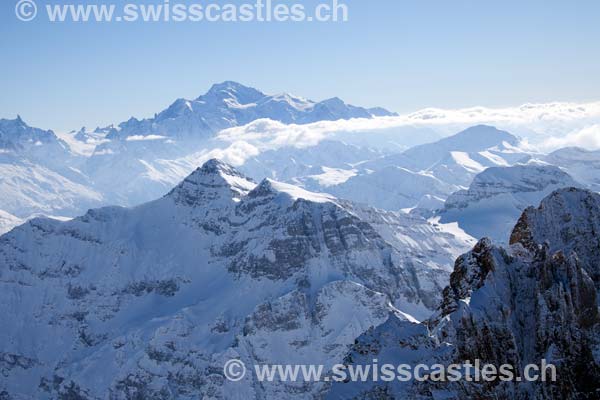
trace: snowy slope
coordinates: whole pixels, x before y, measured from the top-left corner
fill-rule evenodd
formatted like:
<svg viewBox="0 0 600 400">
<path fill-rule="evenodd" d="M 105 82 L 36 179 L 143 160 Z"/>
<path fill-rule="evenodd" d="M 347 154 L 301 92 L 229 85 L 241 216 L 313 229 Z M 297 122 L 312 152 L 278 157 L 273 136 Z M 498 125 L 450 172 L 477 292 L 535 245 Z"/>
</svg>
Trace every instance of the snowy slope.
<svg viewBox="0 0 600 400">
<path fill-rule="evenodd" d="M 448 194 L 458 189 L 458 187 L 445 183 L 430 175 L 411 171 L 401 167 L 390 166 L 370 173 L 356 174 L 341 184 L 325 188 L 327 191 L 341 198 L 347 199 L 387 210 L 398 210 L 415 207 L 428 195 L 445 198 Z"/>
<path fill-rule="evenodd" d="M 572 147 L 558 150 L 541 159 L 547 163 L 561 167 L 571 175 L 575 179 L 596 192 L 600 191 L 600 151 L 590 151 L 580 148 Z"/>
<path fill-rule="evenodd" d="M 459 189 L 468 187 L 476 175 L 491 167 L 505 167 L 531 158 L 530 154 L 520 147 L 520 140 L 506 132 L 482 125 L 473 127 L 452 136 L 433 143 L 414 147 L 401 153 L 374 158 L 353 166 L 334 171 L 335 176 L 346 178 L 332 185 L 312 187 L 316 190 L 323 190 L 334 194 L 339 197 L 389 210 L 399 210 L 405 208 L 417 208 L 422 212 L 429 212 L 438 208 L 447 197 Z"/>
<path fill-rule="evenodd" d="M 596 398 L 600 380 L 600 343 L 597 333 L 600 326 L 597 290 L 599 282 L 597 244 L 599 240 L 600 196 L 587 191 L 572 188 L 557 191 L 543 200 L 539 208 L 531 208 L 526 211 L 512 234 L 511 247 L 504 248 L 493 245 L 489 239 L 483 239 L 470 252 L 458 258 L 448 287 L 444 291 L 444 300 L 438 312 L 426 324 L 414 324 L 391 316 L 386 323 L 372 329 L 359 338 L 346 358 L 346 364 L 371 366 L 376 358 L 379 365 L 425 364 L 429 366 L 459 364 L 480 359 L 481 364 L 511 365 L 518 377 L 528 363 L 540 365 L 542 359 L 556 366 L 558 380 L 554 382 L 496 381 L 492 383 L 467 381 L 451 382 L 384 381 L 360 383 L 334 383 L 325 397 L 329 399 L 398 398 L 421 399 L 538 399 L 543 400 Z"/>
<path fill-rule="evenodd" d="M 58 139 L 52 131 L 45 131 L 41 129 L 29 127 L 18 115 L 15 120 L 5 119 L 0 119 L 0 148 L 7 150 L 27 150 L 47 144 L 60 144 Z"/>
<path fill-rule="evenodd" d="M 453 152 L 460 152 L 470 154 L 475 154 L 492 149 L 496 152 L 508 151 L 510 149 L 518 148 L 520 142 L 519 138 L 507 132 L 499 130 L 493 127 L 484 125 L 477 125 L 450 136 L 431 143 L 415 146 L 399 154 L 377 161 L 383 165 L 401 165 L 407 168 L 418 170 L 426 170 L 448 156 Z"/>
<path fill-rule="evenodd" d="M 211 159 L 159 200 L 130 209 L 111 207 L 89 211 L 85 216 L 66 222 L 36 218 L 0 238 L 0 311 L 6 323 L 0 333 L 3 377 L 0 381 L 0 392 L 28 398 L 82 397 L 87 398 L 275 398 L 319 395 L 325 387 L 288 384 L 225 383 L 221 371 L 225 360 L 240 357 L 249 365 L 255 362 L 339 363 L 356 338 L 371 327 L 382 324 L 391 312 L 403 318 L 401 312 L 423 319 L 435 307 L 452 258 L 466 243 L 432 227 L 423 218 L 383 213 L 268 179 L 257 185 L 226 164 Z"/>
<path fill-rule="evenodd" d="M 342 182 L 356 173 L 354 167 L 363 162 L 383 156 L 380 151 L 348 144 L 340 141 L 325 140 L 316 145 L 304 148 L 284 147 L 280 149 L 266 151 L 247 160 L 240 168 L 244 173 L 256 179 L 272 178 L 281 181 L 303 185 L 310 189 L 322 189 Z"/>
<path fill-rule="evenodd" d="M 317 191 L 326 191 L 342 198 L 388 210 L 397 210 L 414 207 L 436 209 L 448 196 L 462 187 L 468 187 L 474 176 L 489 167 L 514 165 L 517 161 L 530 159 L 530 155 L 519 147 L 520 140 L 506 132 L 487 126 L 475 126 L 455 135 L 430 144 L 417 146 L 399 154 L 385 155 L 375 150 L 363 149 L 333 141 L 327 141 L 305 149 L 293 149 L 285 148 L 269 151 L 247 161 L 243 168 L 254 176 L 261 176 L 273 171 L 278 179 L 293 182 Z"/>
<path fill-rule="evenodd" d="M 13 228 L 21 224 L 22 220 L 7 212 L 0 210 L 0 235 L 5 233 L 9 231 Z"/>
<path fill-rule="evenodd" d="M 102 195 L 90 187 L 88 178 L 77 169 L 80 159 L 71 152 L 67 144 L 61 140 L 51 131 L 46 131 L 28 126 L 19 116 L 16 120 L 0 119 L 0 208 L 20 218 L 25 218 L 37 213 L 72 216 L 82 212 L 88 208 L 102 204 Z"/>
<path fill-rule="evenodd" d="M 521 213 L 529 206 L 537 203 L 554 190 L 566 187 L 582 186 L 558 167 L 534 164 L 520 165 L 509 167 L 498 167 L 490 168 L 476 176 L 468 190 L 460 190 L 449 197 L 440 213 L 442 223 L 458 222 L 459 227 L 474 237 L 489 237 L 500 243 L 506 243 L 510 232 Z"/>
</svg>

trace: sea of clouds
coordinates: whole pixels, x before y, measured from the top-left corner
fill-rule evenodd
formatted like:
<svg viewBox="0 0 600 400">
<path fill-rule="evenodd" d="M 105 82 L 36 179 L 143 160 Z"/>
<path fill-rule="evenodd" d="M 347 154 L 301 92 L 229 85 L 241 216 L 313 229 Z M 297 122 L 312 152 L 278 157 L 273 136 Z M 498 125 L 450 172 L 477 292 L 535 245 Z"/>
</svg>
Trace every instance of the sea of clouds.
<svg viewBox="0 0 600 400">
<path fill-rule="evenodd" d="M 576 146 L 591 150 L 600 150 L 600 102 L 579 103 L 555 102 L 542 104 L 527 104 L 516 107 L 497 108 L 477 107 L 452 110 L 431 108 L 408 114 L 391 117 L 381 117 L 370 119 L 357 119 L 333 121 L 323 121 L 306 125 L 288 125 L 265 119 L 257 120 L 247 125 L 224 130 L 218 135 L 218 139 L 229 146 L 218 151 L 220 156 L 225 157 L 235 164 L 240 164 L 246 158 L 267 150 L 290 146 L 301 148 L 313 146 L 326 139 L 355 139 L 362 136 L 364 143 L 378 143 L 379 138 L 385 137 L 387 142 L 391 136 L 399 150 L 419 143 L 417 136 L 421 136 L 424 142 L 454 134 L 473 125 L 486 124 L 505 130 L 522 138 L 524 144 L 543 152 L 549 152 L 564 147 Z M 430 135 L 420 135 L 426 131 Z"/>
</svg>

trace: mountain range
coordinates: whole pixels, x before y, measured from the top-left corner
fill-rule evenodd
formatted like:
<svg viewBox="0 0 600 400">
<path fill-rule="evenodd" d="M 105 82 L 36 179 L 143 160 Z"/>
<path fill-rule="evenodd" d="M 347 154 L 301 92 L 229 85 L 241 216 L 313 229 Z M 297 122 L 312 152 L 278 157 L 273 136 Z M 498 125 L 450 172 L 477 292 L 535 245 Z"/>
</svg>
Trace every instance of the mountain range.
<svg viewBox="0 0 600 400">
<path fill-rule="evenodd" d="M 19 117 L 14 120 L 0 120 L 0 189 L 4 196 L 0 200 L 0 210 L 22 219 L 41 214 L 72 218 L 90 208 L 105 205 L 133 206 L 155 199 L 182 180 L 199 165 L 211 158 L 231 159 L 247 175 L 258 181 L 267 177 L 313 191 L 329 193 L 337 197 L 391 211 L 413 209 L 425 216 L 444 208 L 445 200 L 456 192 L 468 189 L 475 176 L 492 167 L 506 167 L 523 164 L 533 160 L 560 167 L 585 187 L 596 189 L 598 184 L 594 168 L 598 160 L 598 154 L 577 149 L 564 149 L 548 155 L 533 151 L 510 133 L 485 125 L 476 126 L 435 142 L 414 147 L 399 153 L 374 147 L 346 143 L 340 138 L 325 140 L 305 149 L 285 145 L 272 149 L 256 148 L 250 140 L 226 144 L 219 138 L 218 131 L 265 118 L 287 123 L 303 124 L 317 121 L 351 118 L 375 118 L 394 115 L 382 110 L 350 106 L 337 99 L 316 102 L 289 95 L 267 95 L 255 89 L 233 82 L 225 82 L 213 86 L 208 92 L 194 100 L 180 99 L 150 119 L 131 119 L 118 125 L 57 135 L 53 132 L 30 127 Z"/>
<path fill-rule="evenodd" d="M 349 126 L 366 119 L 386 121 L 395 115 L 383 109 L 350 106 L 337 98 L 316 102 L 286 94 L 273 96 L 234 82 L 223 82 L 194 100 L 180 99 L 150 119 L 133 118 L 118 125 L 60 133 L 28 126 L 21 117 L 0 122 L 0 311 L 4 323 L 0 333 L 0 399 L 390 399 L 588 399 L 598 394 L 600 341 L 598 311 L 600 228 L 600 152 L 568 147 L 546 154 L 505 130 L 480 124 L 441 138 L 422 127 L 407 128 L 407 139 L 356 132 L 328 134 L 325 122 L 345 120 Z M 546 385 L 512 382 L 490 384 L 442 382 L 258 382 L 250 374 L 241 382 L 226 381 L 222 367 L 228 359 L 239 359 L 248 364 L 372 364 L 373 358 L 393 364 L 453 364 L 475 359 L 521 368 L 545 358 L 557 365 L 561 381 Z M 283 134 L 271 136 L 274 124 Z"/>
<path fill-rule="evenodd" d="M 389 312 L 411 322 L 425 318 L 436 308 L 453 259 L 470 244 L 416 217 L 356 206 L 338 199 L 267 179 L 256 184 L 222 161 L 209 160 L 161 199 L 130 209 L 113 207 L 91 210 L 67 223 L 38 217 L 0 237 L 1 307 L 6 327 L 0 331 L 3 378 L 0 382 L 0 392 L 13 396 L 44 398 L 101 398 L 109 392 L 111 398 L 228 398 L 232 390 L 241 396 L 240 385 L 230 385 L 214 372 L 225 358 L 240 357 L 248 362 L 339 362 L 356 337 L 387 320 Z M 274 383 L 263 387 L 243 386 L 243 395 L 252 398 L 284 396 L 292 392 L 318 396 L 325 388 L 287 387 Z"/>
<path fill-rule="evenodd" d="M 305 124 L 321 121 L 333 121 L 341 119 L 368 118 L 397 115 L 379 107 L 369 109 L 348 105 L 337 97 L 317 102 L 285 93 L 277 95 L 267 95 L 260 91 L 231 81 L 213 85 L 207 93 L 193 100 L 179 98 L 166 109 L 158 113 L 152 118 L 139 120 L 134 117 L 108 130 L 107 139 L 125 139 L 138 136 L 143 137 L 154 135 L 170 138 L 201 140 L 224 129 L 244 125 L 256 120 L 265 118 L 288 124 Z"/>
</svg>

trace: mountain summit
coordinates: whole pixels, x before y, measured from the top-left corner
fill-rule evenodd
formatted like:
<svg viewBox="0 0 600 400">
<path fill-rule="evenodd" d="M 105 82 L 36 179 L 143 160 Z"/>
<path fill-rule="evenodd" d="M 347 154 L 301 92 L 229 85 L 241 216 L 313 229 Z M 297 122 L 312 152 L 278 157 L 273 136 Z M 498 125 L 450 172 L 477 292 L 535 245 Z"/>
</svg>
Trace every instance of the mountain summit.
<svg viewBox="0 0 600 400">
<path fill-rule="evenodd" d="M 24 122 L 20 116 L 14 119 L 0 119 L 0 149 L 15 150 L 17 151 L 29 148 L 33 146 L 39 146 L 50 143 L 59 142 L 59 140 L 51 130 L 44 130 L 31 127 Z"/>
<path fill-rule="evenodd" d="M 219 373 L 227 359 L 240 358 L 248 365 L 266 362 L 300 364 L 310 362 L 327 365 L 340 362 L 358 335 L 385 322 L 391 312 L 402 319 L 427 318 L 439 299 L 455 251 L 465 244 L 420 219 L 360 207 L 287 184 L 265 179 L 258 186 L 223 161 L 209 160 L 162 198 L 133 208 L 110 207 L 88 211 L 84 216 L 65 222 L 36 218 L 0 237 L 0 313 L 5 321 L 0 333 L 0 397 L 53 399 L 58 398 L 111 399 L 262 398 L 317 397 L 324 385 L 307 386 L 302 383 L 257 382 L 227 383 Z"/>
<path fill-rule="evenodd" d="M 317 102 L 288 94 L 268 95 L 256 89 L 231 81 L 227 81 L 212 86 L 207 93 L 193 100 L 178 99 L 165 110 L 157 114 L 152 118 L 140 120 L 132 118 L 110 131 L 108 138 L 115 139 L 124 139 L 131 136 L 142 136 L 157 135 L 181 139 L 204 139 L 209 135 L 224 129 L 247 124 L 257 119 L 266 118 L 288 124 L 306 124 L 324 120 L 334 120 L 356 118 L 371 118 L 377 116 L 390 116 L 395 114 L 381 108 L 368 109 L 349 105 L 338 98 Z"/>
</svg>

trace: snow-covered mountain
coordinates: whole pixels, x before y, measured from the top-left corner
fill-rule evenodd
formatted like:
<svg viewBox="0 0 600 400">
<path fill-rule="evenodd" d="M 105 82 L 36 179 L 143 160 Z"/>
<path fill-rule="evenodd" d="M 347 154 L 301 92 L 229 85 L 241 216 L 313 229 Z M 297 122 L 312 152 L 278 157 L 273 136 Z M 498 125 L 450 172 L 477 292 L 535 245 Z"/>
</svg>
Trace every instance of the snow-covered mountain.
<svg viewBox="0 0 600 400">
<path fill-rule="evenodd" d="M 73 165 L 75 161 L 68 145 L 57 137 L 53 131 L 49 130 L 44 130 L 27 125 L 18 115 L 16 119 L 0 119 L 0 153 L 5 159 L 10 156 L 44 166 L 60 173 L 71 179 L 82 179 L 81 173 L 76 170 Z"/>
<path fill-rule="evenodd" d="M 246 175 L 259 179 L 270 178 L 277 180 L 297 184 L 313 190 L 322 191 L 329 187 L 343 182 L 358 172 L 358 164 L 384 156 L 382 152 L 368 147 L 361 147 L 334 140 L 325 140 L 316 145 L 304 148 L 286 147 L 275 150 L 269 150 L 247 160 L 240 168 Z"/>
<path fill-rule="evenodd" d="M 22 220 L 13 215 L 2 210 L 0 210 L 0 235 L 1 235 L 9 231 L 16 226 L 22 223 Z"/>
<path fill-rule="evenodd" d="M 38 213 L 54 215 L 72 216 L 90 207 L 102 205 L 102 195 L 90 187 L 89 179 L 77 168 L 83 161 L 72 153 L 66 143 L 58 138 L 53 132 L 30 127 L 18 116 L 15 120 L 0 119 L 0 208 L 20 218 L 25 218 Z"/>
<path fill-rule="evenodd" d="M 98 129 L 92 132 L 80 131 L 74 137 L 86 143 L 95 143 L 96 147 L 82 169 L 93 183 L 95 188 L 104 194 L 108 202 L 132 206 L 151 200 L 193 171 L 196 165 L 213 157 L 220 157 L 223 147 L 231 146 L 215 137 L 222 130 L 247 124 L 260 119 L 277 121 L 287 124 L 306 124 L 318 121 L 373 117 L 392 114 L 380 108 L 368 109 L 349 105 L 337 98 L 316 102 L 287 94 L 277 95 L 267 95 L 255 89 L 230 81 L 211 86 L 207 93 L 193 100 L 178 99 L 169 107 L 150 118 L 140 120 L 133 118 L 114 127 Z M 114 171 L 120 172 L 116 177 Z"/>
<path fill-rule="evenodd" d="M 181 139 L 201 139 L 227 128 L 244 125 L 258 119 L 265 118 L 288 124 L 305 124 L 318 121 L 358 118 L 371 118 L 377 116 L 389 116 L 394 114 L 382 108 L 367 109 L 346 104 L 341 99 L 337 98 L 316 102 L 288 94 L 267 95 L 256 89 L 231 81 L 213 85 L 207 93 L 193 100 L 178 99 L 165 110 L 148 119 L 139 120 L 134 118 L 120 124 L 107 135 L 109 139 L 122 139 L 134 136 L 144 136 L 155 135 Z"/>
<path fill-rule="evenodd" d="M 15 120 L 4 119 L 0 119 L 0 147 L 4 150 L 24 150 L 44 144 L 59 142 L 57 138 L 52 131 L 46 131 L 36 128 L 29 127 L 21 118 L 19 115 Z"/>
<path fill-rule="evenodd" d="M 325 398 L 334 399 L 395 398 L 426 399 L 583 399 L 596 398 L 600 385 L 600 355 L 598 296 L 600 277 L 598 266 L 598 244 L 600 240 L 600 195 L 584 190 L 567 188 L 555 192 L 542 201 L 540 208 L 527 208 L 512 234 L 509 248 L 498 247 L 488 239 L 481 240 L 471 251 L 458 259 L 448 287 L 444 291 L 444 300 L 438 312 L 425 324 L 414 324 L 391 316 L 386 323 L 371 330 L 359 338 L 346 358 L 346 364 L 371 366 L 376 358 L 379 365 L 458 365 L 480 360 L 481 365 L 492 364 L 497 368 L 504 364 L 510 365 L 515 377 L 521 377 L 526 365 L 533 364 L 540 366 L 543 359 L 557 367 L 557 382 L 528 382 L 524 379 L 505 381 L 428 381 L 354 382 L 334 383 Z"/>
<path fill-rule="evenodd" d="M 467 129 L 454 135 L 429 144 L 416 146 L 402 153 L 385 157 L 366 164 L 365 168 L 376 170 L 389 166 L 399 166 L 417 172 L 425 172 L 449 184 L 461 186 L 468 186 L 475 175 L 490 167 L 513 165 L 518 162 L 526 162 L 531 158 L 530 153 L 521 148 L 520 139 L 507 132 L 485 125 L 479 125 Z"/>
<path fill-rule="evenodd" d="M 195 166 L 213 157 L 229 159 L 240 153 L 242 159 L 247 159 L 241 169 L 248 175 L 260 181 L 266 177 L 300 186 L 312 191 L 331 193 L 335 196 L 389 210 L 417 208 L 416 212 L 426 215 L 439 208 L 451 194 L 470 185 L 475 175 L 490 167 L 509 166 L 532 157 L 531 152 L 522 147 L 518 138 L 489 126 L 477 126 L 431 144 L 418 146 L 402 153 L 387 155 L 381 151 L 327 139 L 307 148 L 285 147 L 264 151 L 245 143 L 238 143 L 225 150 L 213 138 L 191 144 L 175 131 L 173 135 L 146 134 L 121 128 L 99 128 L 90 132 L 83 129 L 71 135 L 62 135 L 60 140 L 53 132 L 30 128 L 19 118 L 1 123 L 5 147 L 1 159 L 3 193 L 8 193 L 0 203 L 0 208 L 22 218 L 38 213 L 73 216 L 95 206 L 114 204 L 129 206 L 140 204 L 158 197 L 194 170 Z M 222 107 L 196 109 L 199 113 L 216 112 L 232 102 L 258 96 L 258 91 L 230 82 L 215 86 L 197 101 L 202 104 L 220 99 Z M 537 154 L 532 155 L 549 163 L 559 163 L 586 178 L 585 184 L 594 188 L 594 174 L 584 167 L 589 164 L 592 170 L 594 153 L 583 153 L 564 150 L 569 156 L 559 157 L 560 151 L 547 157 Z M 157 115 L 165 121 L 180 118 L 177 110 L 188 116 L 189 109 L 174 109 Z M 80 142 L 85 148 L 76 148 Z M 231 123 L 244 122 L 231 119 Z"/>
<path fill-rule="evenodd" d="M 398 210 L 406 208 L 420 208 L 433 210 L 440 207 L 449 195 L 464 187 L 468 187 L 476 174 L 483 172 L 487 168 L 497 166 L 508 166 L 531 158 L 530 153 L 522 148 L 518 138 L 506 132 L 482 125 L 470 128 L 455 135 L 429 144 L 417 146 L 401 153 L 386 155 L 379 151 L 329 140 L 305 149 L 283 148 L 263 153 L 248 160 L 242 168 L 252 176 L 259 177 L 268 176 L 272 172 L 279 179 L 317 191 L 325 191 L 338 197 L 388 210 Z"/>
<path fill-rule="evenodd" d="M 556 166 L 542 165 L 531 163 L 524 165 L 518 165 L 510 167 L 494 167 L 486 170 L 476 176 L 468 190 L 460 190 L 449 197 L 440 213 L 442 223 L 448 223 L 457 222 L 460 228 L 474 237 L 489 237 L 500 243 L 505 243 L 513 226 L 523 211 L 532 204 L 536 204 L 549 194 L 558 189 L 568 187 L 582 187 L 571 176 Z"/>
<path fill-rule="evenodd" d="M 316 176 L 342 178 L 337 181 L 330 179 L 331 184 L 318 186 L 323 179 L 312 182 L 311 190 L 326 191 L 339 197 L 389 210 L 397 210 L 408 208 L 436 209 L 451 194 L 464 187 L 468 187 L 475 176 L 490 167 L 513 165 L 520 161 L 527 161 L 531 156 L 527 151 L 521 148 L 519 139 L 506 132 L 484 125 L 470 128 L 455 135 L 430 144 L 417 146 L 401 153 L 378 157 L 344 168 L 329 169 Z M 307 180 L 295 178 L 298 183 Z"/>
<path fill-rule="evenodd" d="M 572 147 L 560 149 L 542 158 L 547 163 L 561 167 L 565 170 L 578 181 L 585 185 L 592 190 L 600 193 L 600 151 L 589 151 L 581 148 Z"/>
<path fill-rule="evenodd" d="M 287 123 L 305 124 L 317 121 L 372 117 L 392 114 L 380 108 L 368 109 L 348 105 L 337 98 L 316 102 L 285 94 L 272 96 L 234 82 L 225 82 L 213 86 L 207 93 L 193 100 L 179 99 L 165 110 L 148 119 L 131 119 L 118 125 L 89 131 L 84 128 L 58 137 L 54 132 L 30 127 L 19 117 L 14 120 L 0 120 L 0 143 L 1 193 L 6 195 L 0 202 L 0 208 L 23 218 L 38 213 L 70 216 L 85 212 L 88 208 L 112 204 L 131 206 L 152 200 L 166 191 L 194 170 L 195 166 L 211 158 L 220 156 L 222 144 L 213 137 L 220 130 L 246 124 L 258 119 L 266 118 Z"/>
<path fill-rule="evenodd" d="M 91 211 L 67 223 L 38 217 L 0 237 L 0 311 L 4 323 L 0 333 L 1 393 L 14 398 L 178 398 L 271 398 L 320 396 L 325 386 L 283 383 L 226 382 L 222 374 L 223 361 L 239 357 L 250 365 L 257 362 L 330 364 L 341 361 L 356 338 L 371 327 L 381 325 L 391 312 L 401 318 L 424 318 L 436 307 L 454 255 L 464 250 L 466 243 L 419 218 L 400 213 L 383 213 L 268 179 L 256 185 L 227 164 L 211 159 L 161 199 L 133 208 L 110 207 Z"/>
<path fill-rule="evenodd" d="M 412 208 L 418 205 L 423 205 L 424 197 L 429 196 L 437 198 L 444 198 L 450 193 L 458 189 L 458 187 L 444 182 L 428 174 L 411 171 L 402 167 L 391 166 L 375 171 L 358 174 L 338 185 L 328 187 L 327 191 L 339 197 L 366 204 L 386 210 L 399 210 L 407 208 Z"/>
</svg>

